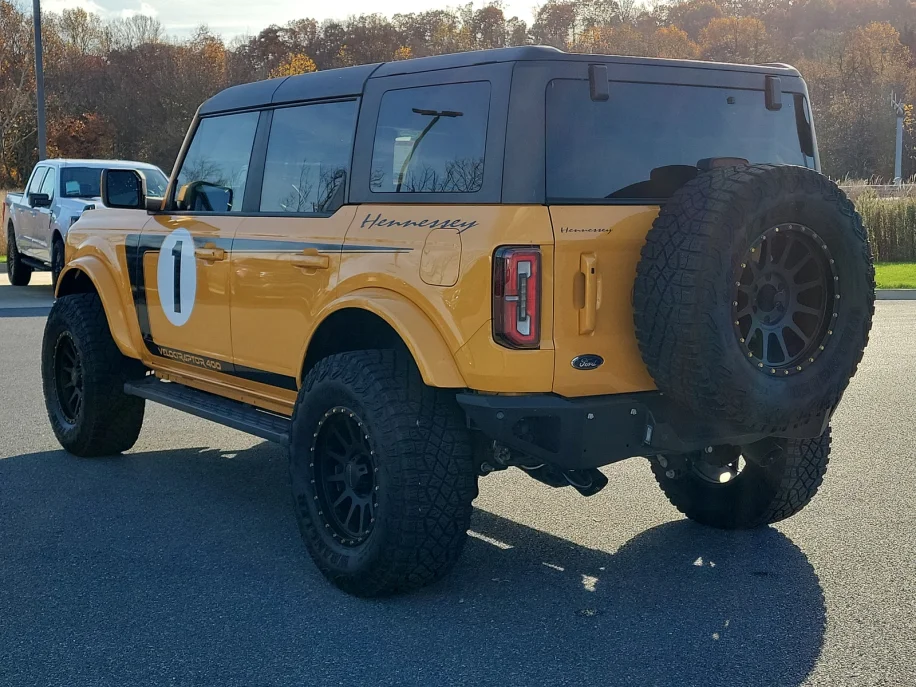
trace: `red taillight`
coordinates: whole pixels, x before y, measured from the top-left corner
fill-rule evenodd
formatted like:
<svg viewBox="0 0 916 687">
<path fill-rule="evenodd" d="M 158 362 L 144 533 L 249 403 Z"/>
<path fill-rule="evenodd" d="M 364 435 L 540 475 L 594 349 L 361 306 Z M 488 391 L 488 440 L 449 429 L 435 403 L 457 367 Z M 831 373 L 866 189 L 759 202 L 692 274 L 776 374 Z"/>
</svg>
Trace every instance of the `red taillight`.
<svg viewBox="0 0 916 687">
<path fill-rule="evenodd" d="M 502 345 L 511 348 L 537 349 L 540 342 L 540 293 L 541 289 L 540 250 L 535 247 L 504 247 L 497 250 L 494 257 L 493 302 L 493 332 L 495 340 Z"/>
</svg>

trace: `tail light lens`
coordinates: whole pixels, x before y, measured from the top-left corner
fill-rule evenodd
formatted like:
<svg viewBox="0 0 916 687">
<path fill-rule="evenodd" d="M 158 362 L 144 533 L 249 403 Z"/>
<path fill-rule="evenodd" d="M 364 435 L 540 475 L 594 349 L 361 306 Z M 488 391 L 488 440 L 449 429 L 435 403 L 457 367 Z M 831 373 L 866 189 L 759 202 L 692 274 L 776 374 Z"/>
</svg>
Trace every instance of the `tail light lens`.
<svg viewBox="0 0 916 687">
<path fill-rule="evenodd" d="M 538 247 L 525 246 L 521 247 L 504 247 L 497 250 L 494 257 L 493 302 L 493 334 L 497 343 L 510 348 L 521 349 L 535 349 L 539 347 L 540 337 L 541 255 Z"/>
</svg>

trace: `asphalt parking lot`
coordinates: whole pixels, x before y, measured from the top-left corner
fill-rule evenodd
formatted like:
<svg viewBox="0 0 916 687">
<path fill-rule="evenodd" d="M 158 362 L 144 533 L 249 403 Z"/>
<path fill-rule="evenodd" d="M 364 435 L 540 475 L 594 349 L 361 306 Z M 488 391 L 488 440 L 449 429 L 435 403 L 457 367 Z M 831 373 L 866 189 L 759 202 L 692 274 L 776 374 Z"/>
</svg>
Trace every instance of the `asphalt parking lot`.
<svg viewBox="0 0 916 687">
<path fill-rule="evenodd" d="M 462 560 L 450 578 L 417 594 L 378 601 L 354 600 L 327 584 L 311 564 L 300 542 L 289 501 L 283 449 L 162 407 L 151 406 L 137 447 L 122 458 L 83 460 L 61 452 L 47 424 L 40 388 L 39 349 L 49 287 L 12 288 L 0 279 L 0 685 L 24 685 L 705 685 L 916 685 L 916 397 L 916 301 L 879 301 L 871 347 L 834 421 L 834 452 L 824 488 L 807 510 L 774 528 L 729 534 L 692 525 L 667 504 L 641 458 L 607 468 L 610 486 L 592 499 L 538 484 L 515 471 L 482 479 L 470 540 Z"/>
</svg>

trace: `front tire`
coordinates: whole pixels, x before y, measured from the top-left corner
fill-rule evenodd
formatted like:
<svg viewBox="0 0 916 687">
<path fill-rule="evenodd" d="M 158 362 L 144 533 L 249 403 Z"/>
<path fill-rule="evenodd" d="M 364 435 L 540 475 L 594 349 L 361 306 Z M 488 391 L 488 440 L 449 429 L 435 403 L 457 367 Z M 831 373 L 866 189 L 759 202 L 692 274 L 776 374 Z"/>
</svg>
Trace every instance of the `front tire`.
<svg viewBox="0 0 916 687">
<path fill-rule="evenodd" d="M 702 453 L 674 456 L 661 456 L 651 459 L 653 475 L 673 506 L 689 518 L 704 525 L 725 529 L 748 529 L 767 525 L 789 518 L 803 509 L 815 495 L 823 480 L 829 460 L 831 435 L 829 427 L 822 436 L 814 439 L 786 439 L 770 440 L 755 462 L 742 457 L 742 449 L 718 447 L 712 461 Z M 729 450 L 733 452 L 715 464 L 714 459 L 717 452 Z"/>
<path fill-rule="evenodd" d="M 7 229 L 7 265 L 8 277 L 11 285 L 16 286 L 28 286 L 32 275 L 32 268 L 24 263 L 20 254 L 16 243 L 15 232 L 12 222 L 10 222 Z"/>
<path fill-rule="evenodd" d="M 65 265 L 65 249 L 63 241 L 59 236 L 55 236 L 52 243 L 51 258 L 52 288 L 56 289 L 61 273 Z"/>
<path fill-rule="evenodd" d="M 124 382 L 141 377 L 146 373 L 139 361 L 123 356 L 112 338 L 102 304 L 96 293 L 65 296 L 55 301 L 47 320 L 42 347 L 42 377 L 46 407 L 53 431 L 64 449 L 77 456 L 92 457 L 118 454 L 131 448 L 137 439 L 143 423 L 145 400 L 124 393 Z"/>
<path fill-rule="evenodd" d="M 373 597 L 419 588 L 444 576 L 457 561 L 465 542 L 477 486 L 470 439 L 452 394 L 425 386 L 409 354 L 387 350 L 336 354 L 320 361 L 307 376 L 300 391 L 292 421 L 290 468 L 294 504 L 302 537 L 313 560 L 324 575 L 342 590 L 358 596 Z"/>
</svg>

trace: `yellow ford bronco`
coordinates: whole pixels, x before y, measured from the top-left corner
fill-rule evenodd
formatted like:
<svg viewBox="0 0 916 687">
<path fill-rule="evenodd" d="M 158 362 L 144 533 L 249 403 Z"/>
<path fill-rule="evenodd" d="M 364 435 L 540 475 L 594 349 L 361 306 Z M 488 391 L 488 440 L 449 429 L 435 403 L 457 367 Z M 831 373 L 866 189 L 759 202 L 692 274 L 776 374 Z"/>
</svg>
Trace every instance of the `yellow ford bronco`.
<svg viewBox="0 0 916 687">
<path fill-rule="evenodd" d="M 104 208 L 87 211 L 68 233 L 64 267 L 43 341 L 42 369 L 49 419 L 64 449 L 83 457 L 129 450 L 140 433 L 145 401 L 154 401 L 289 446 L 293 500 L 303 539 L 321 572 L 349 593 L 368 596 L 415 588 L 439 578 L 454 565 L 465 541 L 479 476 L 514 466 L 543 483 L 592 495 L 608 483 L 599 467 L 644 455 L 669 500 L 691 519 L 719 528 L 751 528 L 789 517 L 806 505 L 822 482 L 830 446 L 829 421 L 868 343 L 874 303 L 873 261 L 861 220 L 841 190 L 821 174 L 805 82 L 786 65 L 750 66 L 568 54 L 550 48 L 522 47 L 352 67 L 231 87 L 201 105 L 177 159 L 165 199 L 150 200 L 142 171 L 106 169 L 102 184 Z"/>
</svg>

